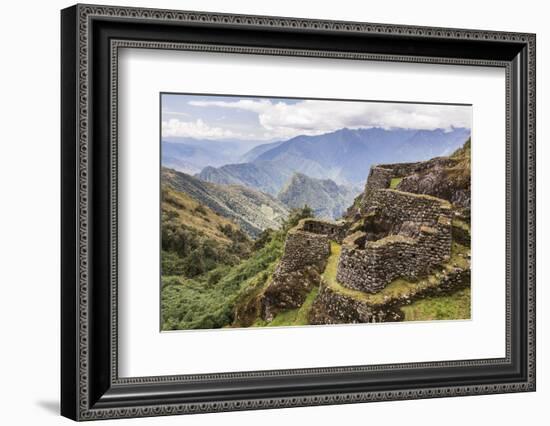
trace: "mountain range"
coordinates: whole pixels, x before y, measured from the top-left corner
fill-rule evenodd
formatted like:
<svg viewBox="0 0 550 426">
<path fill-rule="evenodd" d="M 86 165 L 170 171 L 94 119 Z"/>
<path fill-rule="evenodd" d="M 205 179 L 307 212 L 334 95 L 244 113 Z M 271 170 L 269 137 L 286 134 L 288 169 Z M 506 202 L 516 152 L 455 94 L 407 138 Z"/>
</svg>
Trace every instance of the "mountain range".
<svg viewBox="0 0 550 426">
<path fill-rule="evenodd" d="M 229 140 L 219 141 L 220 140 L 199 139 L 184 137 L 166 138 L 162 140 L 161 160 L 163 166 L 177 170 L 185 173 L 194 174 L 199 172 L 204 168 L 208 166 L 213 166 L 217 167 L 226 164 L 242 161 L 243 155 L 249 152 L 253 153 L 255 148 L 250 149 L 251 142 L 245 142 Z"/>
<path fill-rule="evenodd" d="M 255 238 L 266 228 L 278 229 L 283 221 L 288 215 L 289 211 L 283 203 L 269 195 L 253 189 L 237 185 L 221 185 L 202 181 L 185 173 L 163 167 L 161 173 L 161 180 L 163 184 L 186 194 L 201 204 L 207 207 L 219 215 L 231 220 L 250 236 Z"/>
<path fill-rule="evenodd" d="M 209 164 L 195 176 L 207 182 L 222 184 L 235 184 L 250 187 L 275 196 L 280 192 L 296 172 L 318 179 L 330 179 L 339 185 L 362 186 L 367 178 L 371 165 L 376 164 L 426 160 L 438 156 L 449 155 L 462 145 L 470 136 L 470 130 L 466 128 L 439 129 L 431 130 L 368 128 L 353 129 L 344 128 L 333 132 L 314 136 L 302 135 L 283 141 L 260 145 L 240 156 L 241 162 L 219 165 Z"/>
<path fill-rule="evenodd" d="M 333 220 L 340 219 L 352 203 L 357 192 L 350 190 L 347 186 L 338 185 L 333 181 L 329 179 L 324 180 L 312 178 L 300 173 L 295 173 L 287 184 L 278 195 L 277 198 L 290 208 L 300 208 L 306 205 L 311 207 L 316 217 Z"/>
</svg>

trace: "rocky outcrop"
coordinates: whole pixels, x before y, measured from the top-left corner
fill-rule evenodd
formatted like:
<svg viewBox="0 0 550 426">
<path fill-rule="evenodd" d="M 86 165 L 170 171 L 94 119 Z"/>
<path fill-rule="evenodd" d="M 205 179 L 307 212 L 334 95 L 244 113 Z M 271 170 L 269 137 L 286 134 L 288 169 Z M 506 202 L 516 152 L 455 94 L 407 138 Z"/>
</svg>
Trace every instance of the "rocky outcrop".
<svg viewBox="0 0 550 426">
<path fill-rule="evenodd" d="M 299 270 L 287 272 L 275 271 L 273 279 L 264 292 L 260 300 L 260 315 L 262 319 L 269 322 L 280 312 L 286 310 L 299 308 L 304 302 L 308 294 L 315 286 L 319 286 L 321 278 L 317 269 L 311 266 L 306 266 Z"/>
<path fill-rule="evenodd" d="M 300 173 L 295 173 L 289 181 L 277 196 L 278 199 L 290 208 L 302 208 L 305 204 L 313 210 L 315 217 L 325 219 L 335 220 L 341 218 L 347 208 L 353 201 L 354 196 L 357 195 L 357 190 L 353 191 L 351 187 L 340 185 L 329 179 L 316 179 Z"/>
<path fill-rule="evenodd" d="M 442 198 L 447 200 L 458 206 L 466 208 L 470 208 L 470 188 L 458 188 L 455 181 L 448 179 L 448 175 L 445 169 L 437 168 L 421 174 L 416 173 L 412 175 L 403 178 L 396 188 L 403 191 L 420 194 L 427 194 Z"/>
</svg>

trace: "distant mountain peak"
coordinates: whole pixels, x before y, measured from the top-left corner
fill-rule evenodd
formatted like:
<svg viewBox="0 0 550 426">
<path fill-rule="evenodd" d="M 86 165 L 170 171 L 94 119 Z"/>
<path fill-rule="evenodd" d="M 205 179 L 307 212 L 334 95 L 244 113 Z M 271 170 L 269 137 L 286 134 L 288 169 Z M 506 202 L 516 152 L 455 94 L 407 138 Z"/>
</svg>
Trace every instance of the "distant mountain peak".
<svg viewBox="0 0 550 426">
<path fill-rule="evenodd" d="M 357 192 L 350 188 L 342 185 L 338 185 L 333 181 L 329 179 L 318 179 L 310 177 L 302 173 L 295 172 L 278 195 L 277 198 L 290 208 L 300 208 L 306 205 L 310 206 L 313 210 L 316 217 L 328 219 L 338 219 L 344 214 L 347 208 L 352 202 Z"/>
<path fill-rule="evenodd" d="M 462 145 L 470 135 L 470 130 L 465 128 L 425 130 L 396 128 L 388 129 L 377 127 L 351 129 L 346 127 L 329 133 L 309 136 L 297 136 L 288 140 L 261 145 L 248 152 L 245 156 L 250 160 L 240 163 L 226 164 L 220 167 L 205 167 L 196 176 L 205 181 L 224 184 L 233 183 L 250 187 L 274 195 L 278 194 L 295 172 L 317 179 L 329 179 L 340 185 L 362 186 L 366 180 L 371 166 L 377 164 L 423 161 L 438 156 L 449 155 Z"/>
</svg>

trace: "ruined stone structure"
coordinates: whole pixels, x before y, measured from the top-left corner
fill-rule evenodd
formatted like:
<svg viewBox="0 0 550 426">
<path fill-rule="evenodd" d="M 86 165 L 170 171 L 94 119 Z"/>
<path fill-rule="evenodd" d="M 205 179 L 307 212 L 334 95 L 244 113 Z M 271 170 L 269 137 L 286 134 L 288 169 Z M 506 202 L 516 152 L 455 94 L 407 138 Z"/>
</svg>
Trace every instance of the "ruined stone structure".
<svg viewBox="0 0 550 426">
<path fill-rule="evenodd" d="M 394 189 L 406 192 L 431 195 L 445 199 L 460 207 L 470 208 L 470 194 L 469 175 L 465 181 L 458 178 L 450 179 L 448 171 L 459 164 L 460 160 L 450 157 L 437 157 L 430 160 L 421 162 L 378 165 L 371 168 L 365 189 L 364 198 L 370 196 L 371 192 L 378 189 L 385 189 L 390 187 L 391 180 L 395 178 L 403 178 Z"/>
<path fill-rule="evenodd" d="M 367 180 L 366 190 L 373 189 L 381 189 L 388 188 L 390 185 L 391 179 L 403 177 L 423 172 L 427 170 L 454 166 L 458 162 L 455 159 L 447 157 L 437 157 L 427 161 L 407 163 L 401 163 L 377 165 L 372 167 Z"/>
<path fill-rule="evenodd" d="M 330 254 L 329 235 L 326 231 L 330 229 L 324 227 L 324 223 L 330 223 L 309 219 L 302 219 L 299 224 L 288 232 L 284 249 L 284 254 L 277 268 L 277 272 L 286 273 L 298 270 L 306 266 L 313 266 L 321 272 L 325 268 L 327 256 Z"/>
<path fill-rule="evenodd" d="M 271 320 L 279 311 L 299 307 L 304 301 L 306 296 L 314 285 L 318 285 L 320 281 L 320 274 L 325 268 L 327 259 L 330 253 L 330 240 L 328 235 L 338 236 L 340 225 L 313 219 L 302 219 L 298 225 L 289 231 L 285 242 L 284 253 L 272 277 L 272 281 L 264 292 L 261 303 L 261 317 L 266 320 Z"/>
<path fill-rule="evenodd" d="M 334 324 L 367 323 L 400 321 L 404 318 L 402 312 L 399 308 L 422 298 L 445 295 L 468 286 L 470 282 L 470 269 L 457 267 L 449 272 L 444 272 L 442 277 L 436 284 L 422 288 L 417 291 L 400 297 L 390 298 L 380 303 L 371 303 L 334 291 L 324 283 L 321 284 L 319 293 L 312 307 L 309 319 L 311 324 Z"/>
<path fill-rule="evenodd" d="M 365 212 L 365 223 L 362 229 L 344 239 L 337 272 L 337 279 L 343 286 L 371 293 L 379 291 L 396 278 L 415 279 L 429 272 L 433 267 L 442 263 L 450 258 L 452 238 L 451 229 L 450 204 L 443 200 L 428 196 L 408 193 L 387 189 L 372 190 L 371 196 L 364 200 L 361 207 Z"/>
<path fill-rule="evenodd" d="M 402 315 L 399 309 L 393 309 L 392 306 L 380 305 L 374 305 L 345 295 L 334 291 L 322 283 L 319 293 L 313 306 L 309 319 L 311 324 L 337 324 L 366 323 L 387 322 L 398 321 L 402 319 Z"/>
<path fill-rule="evenodd" d="M 319 219 L 308 218 L 301 221 L 303 222 L 297 226 L 304 231 L 316 234 L 326 235 L 330 239 L 341 243 L 345 237 L 349 226 L 345 221 L 332 222 L 330 221 Z"/>
<path fill-rule="evenodd" d="M 419 298 L 454 291 L 470 284 L 469 256 L 461 252 L 455 256 L 462 261 L 450 263 L 454 241 L 467 248 L 470 244 L 469 219 L 458 214 L 469 202 L 469 187 L 467 187 L 467 199 L 459 195 L 458 204 L 450 197 L 429 196 L 430 191 L 445 194 L 460 194 L 458 187 L 464 180 L 446 185 L 445 174 L 458 164 L 455 158 L 442 157 L 423 162 L 372 166 L 362 197 L 358 198 L 348 213 L 346 221 L 336 222 L 314 219 L 304 219 L 288 233 L 282 258 L 261 300 L 261 317 L 269 322 L 280 311 L 300 307 L 315 285 L 320 287 L 309 314 L 309 323 L 317 324 L 398 321 L 403 320 L 403 312 L 398 308 Z M 416 288 L 414 284 L 404 293 L 377 294 L 397 279 L 404 279 L 408 283 L 424 283 Z M 340 245 L 338 258 L 331 258 L 333 275 L 321 277 L 329 260 L 331 240 Z M 394 178 L 401 178 L 395 189 L 389 189 Z"/>
</svg>

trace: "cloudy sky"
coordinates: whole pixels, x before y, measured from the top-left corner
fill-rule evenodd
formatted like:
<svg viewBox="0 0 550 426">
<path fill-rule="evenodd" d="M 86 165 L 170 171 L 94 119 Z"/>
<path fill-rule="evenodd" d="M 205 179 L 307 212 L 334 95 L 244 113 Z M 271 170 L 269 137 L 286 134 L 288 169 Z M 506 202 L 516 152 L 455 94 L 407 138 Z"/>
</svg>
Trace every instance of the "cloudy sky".
<svg viewBox="0 0 550 426">
<path fill-rule="evenodd" d="M 162 114 L 162 138 L 189 137 L 201 139 L 254 141 L 262 142 L 287 139 L 299 135 L 315 135 L 334 131 L 343 128 L 367 128 L 371 127 L 420 129 L 431 130 L 439 128 L 449 130 L 453 127 L 462 127 L 471 128 L 471 106 L 393 103 L 354 101 L 309 100 L 228 96 L 213 96 L 170 94 L 163 94 L 161 102 Z"/>
</svg>

